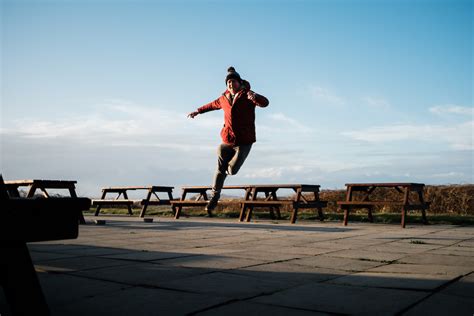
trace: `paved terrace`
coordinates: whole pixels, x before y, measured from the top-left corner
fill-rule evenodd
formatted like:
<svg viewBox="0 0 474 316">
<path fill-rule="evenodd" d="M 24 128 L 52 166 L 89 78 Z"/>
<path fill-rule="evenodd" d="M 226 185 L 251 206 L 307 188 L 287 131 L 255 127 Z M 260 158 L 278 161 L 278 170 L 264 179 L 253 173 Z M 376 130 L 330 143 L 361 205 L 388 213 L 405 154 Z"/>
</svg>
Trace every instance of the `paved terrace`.
<svg viewBox="0 0 474 316">
<path fill-rule="evenodd" d="M 421 226 L 409 224 L 405 230 L 396 225 L 350 223 L 347 228 L 338 223 L 320 223 L 300 221 L 295 225 L 290 225 L 285 221 L 265 221 L 250 223 L 239 223 L 229 219 L 185 218 L 178 220 L 157 217 L 153 223 L 146 223 L 135 217 L 100 216 L 108 221 L 105 226 L 91 224 L 80 227 L 80 237 L 76 240 L 29 244 L 31 253 L 53 315 L 273 315 L 381 314 L 424 315 L 474 315 L 474 228 L 442 225 Z M 8 315 L 2 293 L 0 293 L 0 315 Z M 90 224 L 94 217 L 85 217 Z"/>
</svg>

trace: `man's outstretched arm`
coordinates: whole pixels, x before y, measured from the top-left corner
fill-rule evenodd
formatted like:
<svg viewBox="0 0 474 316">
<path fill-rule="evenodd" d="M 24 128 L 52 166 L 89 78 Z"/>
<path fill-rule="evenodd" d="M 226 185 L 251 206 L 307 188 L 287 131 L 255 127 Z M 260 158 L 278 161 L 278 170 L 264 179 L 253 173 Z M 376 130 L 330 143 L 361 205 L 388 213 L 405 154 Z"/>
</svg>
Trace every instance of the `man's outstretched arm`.
<svg viewBox="0 0 474 316">
<path fill-rule="evenodd" d="M 203 113 L 215 110 L 221 109 L 220 101 L 220 97 L 212 102 L 209 103 L 199 108 L 195 111 L 188 114 L 187 117 L 192 118 L 193 118 L 199 114 L 203 114 Z"/>
</svg>

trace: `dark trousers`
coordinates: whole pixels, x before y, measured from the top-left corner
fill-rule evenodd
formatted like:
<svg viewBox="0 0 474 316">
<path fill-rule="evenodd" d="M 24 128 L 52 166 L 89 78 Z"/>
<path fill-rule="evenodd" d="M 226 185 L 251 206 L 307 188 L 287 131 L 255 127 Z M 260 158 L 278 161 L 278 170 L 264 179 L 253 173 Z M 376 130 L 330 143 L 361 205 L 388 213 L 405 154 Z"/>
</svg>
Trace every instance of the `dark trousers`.
<svg viewBox="0 0 474 316">
<path fill-rule="evenodd" d="M 227 175 L 235 175 L 240 169 L 251 150 L 252 144 L 246 145 L 233 146 L 226 144 L 221 144 L 218 148 L 217 155 L 218 153 L 218 164 L 216 172 L 215 172 L 212 190 L 213 196 L 218 199 L 223 186 Z"/>
</svg>

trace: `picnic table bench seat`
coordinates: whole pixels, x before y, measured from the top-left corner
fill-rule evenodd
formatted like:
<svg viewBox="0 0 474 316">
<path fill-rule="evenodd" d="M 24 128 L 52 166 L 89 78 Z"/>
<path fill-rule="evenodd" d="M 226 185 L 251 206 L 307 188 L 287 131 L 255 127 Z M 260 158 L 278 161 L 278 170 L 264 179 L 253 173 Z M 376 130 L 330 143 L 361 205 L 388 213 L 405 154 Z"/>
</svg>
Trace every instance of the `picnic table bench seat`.
<svg viewBox="0 0 474 316">
<path fill-rule="evenodd" d="M 280 213 L 278 208 L 287 205 L 291 206 L 292 210 L 292 214 L 290 219 L 291 223 L 295 223 L 297 215 L 298 208 L 314 208 L 318 209 L 318 217 L 320 221 L 324 221 L 324 216 L 322 212 L 321 208 L 327 207 L 327 201 L 306 201 L 284 200 L 246 200 L 241 202 L 243 206 L 242 209 L 243 210 L 240 215 L 240 221 L 243 221 L 244 217 L 247 222 L 249 222 L 251 218 L 253 209 L 255 207 L 264 207 L 277 208 L 277 212 L 278 218 L 281 218 Z M 246 217 L 245 215 L 247 208 L 248 210 Z"/>
<path fill-rule="evenodd" d="M 179 219 L 181 215 L 182 206 L 183 207 L 192 207 L 194 206 L 199 207 L 206 206 L 209 201 L 210 200 L 172 200 L 170 202 L 172 206 L 175 210 L 175 219 Z M 219 200 L 217 205 L 228 205 L 237 203 L 241 203 L 241 201 L 239 200 Z M 213 215 L 209 212 L 208 213 L 209 215 Z"/>
<path fill-rule="evenodd" d="M 406 206 L 406 207 L 415 209 L 428 208 L 431 203 L 432 202 L 424 202 L 424 204 L 406 204 L 402 202 L 392 201 L 337 201 L 337 205 L 341 206 L 343 208 L 357 206 L 382 206 L 386 205 L 401 206 Z"/>
</svg>

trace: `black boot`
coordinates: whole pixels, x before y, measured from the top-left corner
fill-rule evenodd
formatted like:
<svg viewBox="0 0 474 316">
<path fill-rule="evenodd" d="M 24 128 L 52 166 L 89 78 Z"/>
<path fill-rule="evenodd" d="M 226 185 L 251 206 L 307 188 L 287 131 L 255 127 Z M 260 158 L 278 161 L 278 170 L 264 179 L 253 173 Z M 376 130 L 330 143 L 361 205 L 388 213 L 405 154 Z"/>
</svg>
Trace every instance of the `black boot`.
<svg viewBox="0 0 474 316">
<path fill-rule="evenodd" d="M 220 197 L 220 193 L 216 192 L 213 192 L 213 195 L 207 204 L 205 208 L 205 209 L 210 217 L 212 216 L 212 213 L 211 213 L 216 207 L 218 203 L 218 201 Z"/>
</svg>

